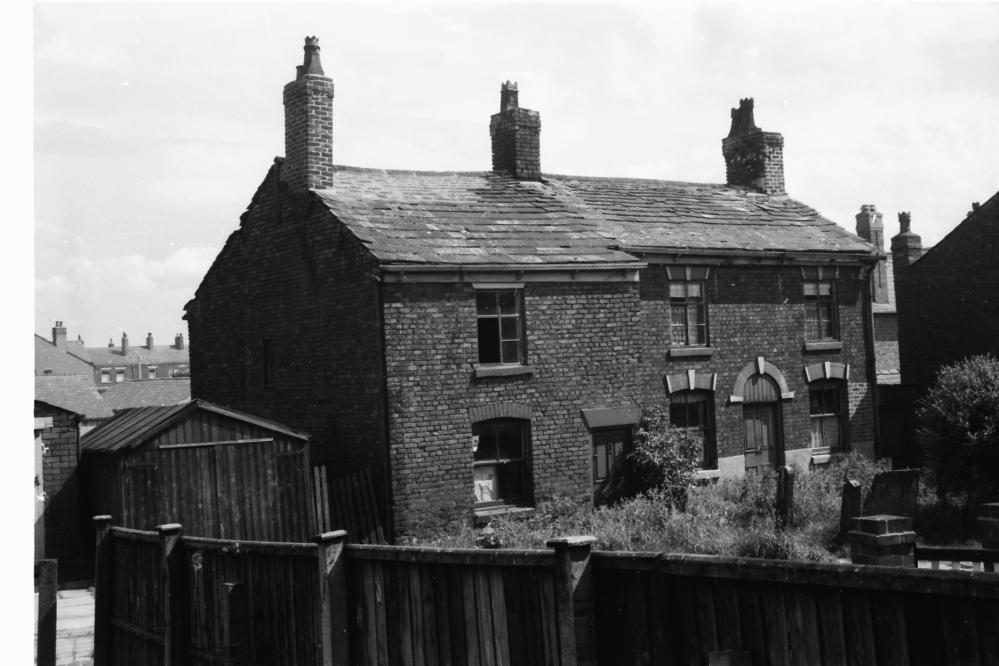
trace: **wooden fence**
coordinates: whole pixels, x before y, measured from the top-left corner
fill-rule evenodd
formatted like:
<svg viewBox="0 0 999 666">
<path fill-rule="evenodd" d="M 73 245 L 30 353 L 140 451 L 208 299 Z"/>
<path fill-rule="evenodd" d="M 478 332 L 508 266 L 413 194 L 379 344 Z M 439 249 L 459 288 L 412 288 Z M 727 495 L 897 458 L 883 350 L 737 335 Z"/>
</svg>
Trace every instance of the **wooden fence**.
<svg viewBox="0 0 999 666">
<path fill-rule="evenodd" d="M 161 526 L 156 533 L 109 527 L 106 519 L 98 531 L 95 638 L 95 664 L 447 664 L 711 664 L 711 654 L 734 650 L 754 665 L 913 664 L 999 664 L 999 576 L 992 573 L 739 559 L 669 554 L 591 552 L 592 537 L 553 539 L 550 551 L 454 550 L 346 544 L 342 530 L 311 544 L 250 543 L 183 537 L 178 526 Z"/>
<path fill-rule="evenodd" d="M 345 596 L 340 565 L 344 532 L 328 533 L 313 543 L 240 542 L 181 536 L 181 525 L 162 525 L 154 533 L 109 526 L 109 517 L 101 516 L 98 522 L 95 592 L 95 663 L 135 666 L 185 664 L 277 664 L 300 665 L 346 663 L 347 635 L 333 636 L 333 625 L 344 625 Z M 335 587 L 339 596 L 330 595 Z"/>
<path fill-rule="evenodd" d="M 727 649 L 749 654 L 752 664 L 825 666 L 835 664 L 999 664 L 999 577 L 989 574 L 856 565 L 838 565 L 659 554 L 594 553 L 590 562 L 595 583 L 598 654 L 600 664 L 707 664 L 710 653 Z"/>
</svg>

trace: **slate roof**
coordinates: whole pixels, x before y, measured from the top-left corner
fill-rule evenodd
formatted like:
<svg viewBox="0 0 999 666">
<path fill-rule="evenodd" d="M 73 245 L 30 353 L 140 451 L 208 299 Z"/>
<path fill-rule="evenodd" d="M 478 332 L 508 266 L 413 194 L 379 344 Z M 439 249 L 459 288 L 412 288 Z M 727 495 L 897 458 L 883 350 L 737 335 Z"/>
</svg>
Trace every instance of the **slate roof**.
<svg viewBox="0 0 999 666">
<path fill-rule="evenodd" d="M 868 255 L 875 251 L 870 244 L 786 195 L 765 195 L 724 185 L 633 179 L 544 175 L 542 181 L 520 181 L 500 172 L 418 172 L 336 167 L 332 188 L 315 191 L 322 201 L 383 263 L 497 265 L 592 264 L 597 266 L 637 262 L 621 248 L 660 251 L 830 252 Z"/>
<path fill-rule="evenodd" d="M 100 392 L 105 402 L 115 411 L 139 407 L 176 405 L 189 401 L 191 397 L 190 382 L 189 378 L 181 379 L 164 379 L 128 381 L 110 385 L 105 388 L 101 387 Z"/>
<path fill-rule="evenodd" d="M 107 418 L 113 416 L 113 411 L 98 392 L 94 384 L 92 375 L 44 375 L 35 377 L 35 400 L 76 413 L 87 419 Z"/>
<path fill-rule="evenodd" d="M 70 349 L 53 345 L 49 340 L 35 334 L 35 375 L 86 375 L 91 378 L 92 385 L 94 368 L 91 364 L 75 355 L 73 351 L 78 352 L 82 347 L 76 345 Z M 72 343 L 68 343 L 67 347 Z"/>
<path fill-rule="evenodd" d="M 123 411 L 110 420 L 83 435 L 81 439 L 81 450 L 96 452 L 109 452 L 138 447 L 170 426 L 185 418 L 194 411 L 202 410 L 211 412 L 249 423 L 265 429 L 303 440 L 308 440 L 310 436 L 305 433 L 291 429 L 275 422 L 226 408 L 204 400 L 196 399 L 180 405 L 152 407 L 141 407 Z"/>
</svg>

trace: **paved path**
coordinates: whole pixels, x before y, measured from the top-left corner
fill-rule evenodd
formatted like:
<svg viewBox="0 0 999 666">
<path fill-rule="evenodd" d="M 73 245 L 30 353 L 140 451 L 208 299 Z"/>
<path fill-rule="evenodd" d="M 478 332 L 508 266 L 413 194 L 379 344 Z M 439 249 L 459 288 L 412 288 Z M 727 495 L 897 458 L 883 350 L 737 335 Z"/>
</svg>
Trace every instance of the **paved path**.
<svg viewBox="0 0 999 666">
<path fill-rule="evenodd" d="M 60 590 L 57 594 L 56 649 L 56 666 L 92 666 L 93 650 L 94 599 L 92 590 Z M 35 593 L 35 614 L 37 619 L 37 607 L 38 595 Z"/>
</svg>

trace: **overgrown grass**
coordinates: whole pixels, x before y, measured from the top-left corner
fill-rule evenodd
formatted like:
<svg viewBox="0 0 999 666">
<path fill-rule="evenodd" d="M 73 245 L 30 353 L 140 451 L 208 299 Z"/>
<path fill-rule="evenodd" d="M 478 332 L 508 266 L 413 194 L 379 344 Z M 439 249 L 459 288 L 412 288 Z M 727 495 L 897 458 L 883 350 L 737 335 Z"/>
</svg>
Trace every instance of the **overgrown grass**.
<svg viewBox="0 0 999 666">
<path fill-rule="evenodd" d="M 547 540 L 555 537 L 586 534 L 596 537 L 595 549 L 625 551 L 657 551 L 817 561 L 834 561 L 844 555 L 836 543 L 839 526 L 841 488 L 845 476 L 858 480 L 866 493 L 876 472 L 887 468 L 883 463 L 875 463 L 858 454 L 852 454 L 820 470 L 795 475 L 794 511 L 789 525 L 782 531 L 775 530 L 774 499 L 777 477 L 772 470 L 742 479 L 724 479 L 690 488 L 685 512 L 671 510 L 668 497 L 655 491 L 595 510 L 566 498 L 552 498 L 539 504 L 536 512 L 525 518 L 498 517 L 489 524 L 489 540 L 502 548 L 543 549 Z M 483 532 L 464 524 L 456 524 L 445 530 L 411 539 L 410 543 L 438 547 L 475 547 Z"/>
</svg>

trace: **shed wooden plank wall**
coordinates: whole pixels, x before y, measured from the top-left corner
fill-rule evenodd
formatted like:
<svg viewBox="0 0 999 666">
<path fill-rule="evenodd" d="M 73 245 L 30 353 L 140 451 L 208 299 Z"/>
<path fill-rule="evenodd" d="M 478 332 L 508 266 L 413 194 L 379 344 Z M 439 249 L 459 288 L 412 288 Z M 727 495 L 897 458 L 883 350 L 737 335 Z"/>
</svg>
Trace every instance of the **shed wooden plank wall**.
<svg viewBox="0 0 999 666">
<path fill-rule="evenodd" d="M 120 452 L 110 461 L 106 455 L 96 465 L 95 486 L 99 494 L 97 512 L 111 514 L 114 524 L 135 529 L 150 529 L 160 524 L 180 522 L 188 534 L 216 538 L 271 541 L 305 541 L 316 533 L 308 453 L 304 442 L 287 441 L 262 441 Z"/>
</svg>

